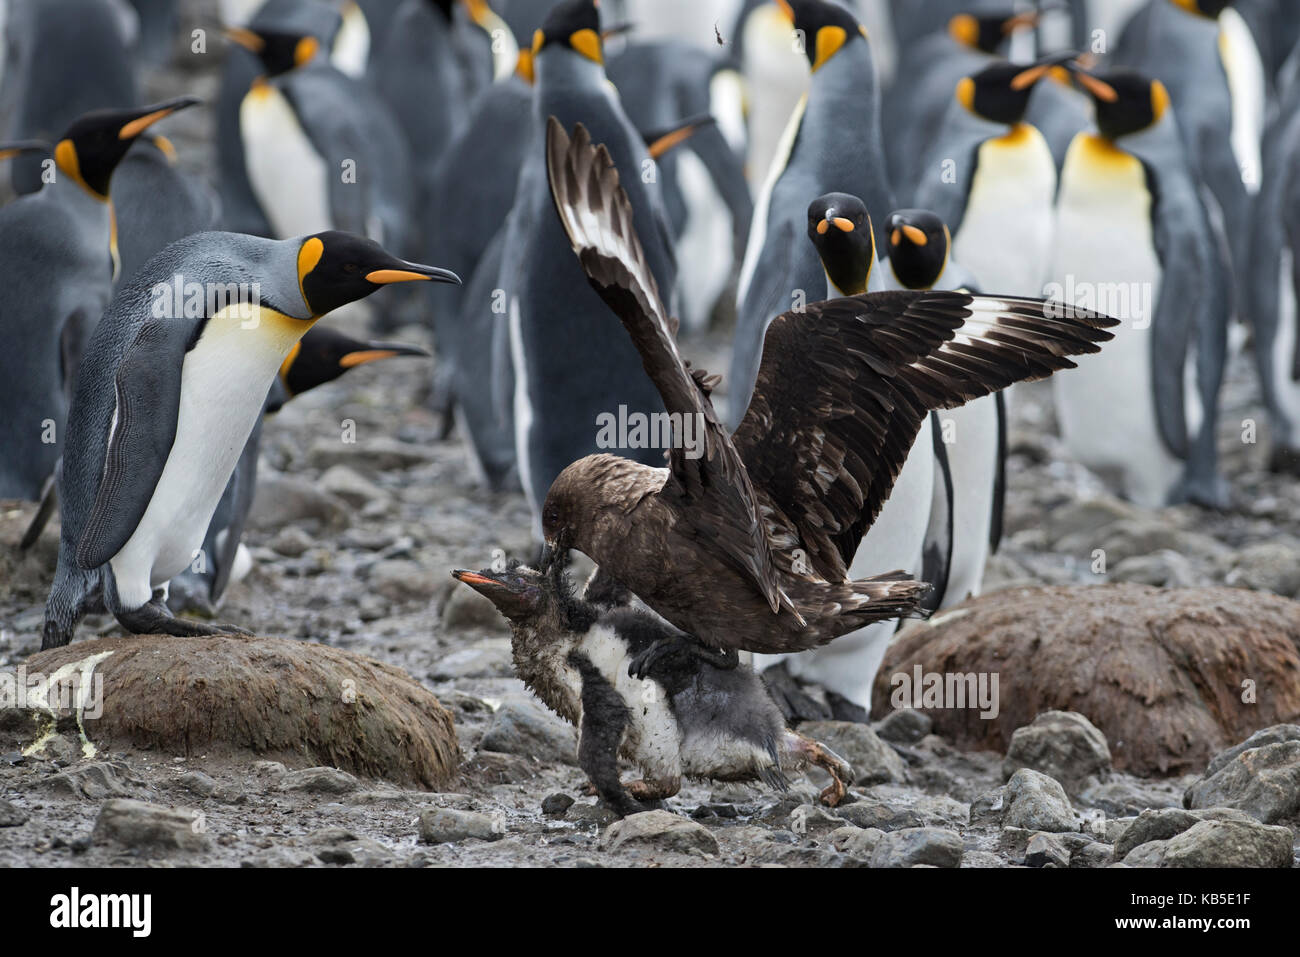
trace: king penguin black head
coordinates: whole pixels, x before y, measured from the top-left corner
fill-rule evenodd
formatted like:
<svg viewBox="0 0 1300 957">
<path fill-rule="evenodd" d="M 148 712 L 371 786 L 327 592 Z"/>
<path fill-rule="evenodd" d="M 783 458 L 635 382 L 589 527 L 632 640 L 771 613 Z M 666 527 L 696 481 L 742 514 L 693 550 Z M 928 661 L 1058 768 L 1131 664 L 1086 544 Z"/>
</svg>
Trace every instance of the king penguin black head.
<svg viewBox="0 0 1300 957">
<path fill-rule="evenodd" d="M 1071 55 L 1048 58 L 1030 66 L 1005 62 L 993 63 L 976 74 L 964 78 L 958 82 L 955 93 L 958 102 L 970 112 L 989 121 L 1013 126 L 1022 122 L 1035 84 Z"/>
<path fill-rule="evenodd" d="M 1159 121 L 1170 106 L 1169 94 L 1161 82 L 1130 70 L 1116 70 L 1099 74 L 1077 69 L 1073 72 L 1079 85 L 1093 100 L 1098 130 L 1103 137 L 1112 140 L 1146 129 Z"/>
<path fill-rule="evenodd" d="M 865 205 L 858 197 L 843 193 L 829 193 L 811 202 L 808 212 L 808 236 L 816 248 L 830 282 L 844 295 L 854 295 L 866 292 L 867 282 L 875 257 L 875 248 L 871 220 Z"/>
<path fill-rule="evenodd" d="M 98 110 L 83 115 L 74 121 L 54 147 L 54 157 L 57 169 L 101 199 L 107 198 L 112 173 L 138 137 L 153 124 L 171 114 L 201 102 L 197 97 L 186 96 L 148 106 L 124 110 Z"/>
<path fill-rule="evenodd" d="M 583 57 L 599 64 L 604 63 L 598 0 L 566 0 L 553 8 L 541 26 L 534 34 L 531 51 L 534 60 L 541 51 L 553 46 L 564 46 Z"/>
<path fill-rule="evenodd" d="M 268 29 L 254 30 L 242 27 L 227 29 L 226 35 L 232 40 L 257 56 L 263 67 L 266 76 L 274 77 L 288 72 L 309 62 L 315 57 L 321 46 L 320 40 L 315 35 L 294 31 L 284 31 Z"/>
<path fill-rule="evenodd" d="M 1034 11 L 1019 13 L 1009 10 L 1000 13 L 979 15 L 964 13 L 955 14 L 948 22 L 948 34 L 963 46 L 990 54 L 996 53 L 1004 40 L 1017 30 L 1034 26 L 1038 20 L 1038 13 Z"/>
<path fill-rule="evenodd" d="M 399 356 L 413 356 L 428 357 L 429 353 L 421 348 L 393 343 L 364 342 L 322 325 L 314 325 L 291 349 L 280 370 L 280 379 L 290 398 L 335 379 L 352 369 L 371 362 Z"/>
<path fill-rule="evenodd" d="M 867 34 L 854 15 L 837 3 L 826 0 L 775 0 L 800 36 L 813 72 L 817 71 L 847 44 L 855 38 L 866 40 Z"/>
<path fill-rule="evenodd" d="M 476 572 L 460 569 L 451 572 L 453 577 L 488 598 L 505 617 L 514 622 L 523 623 L 539 617 L 555 604 L 556 578 L 513 561 L 503 572 L 488 568 Z"/>
<path fill-rule="evenodd" d="M 946 267 L 950 248 L 950 233 L 942 218 L 930 210 L 920 209 L 903 209 L 891 212 L 887 225 L 890 266 L 900 284 L 909 289 L 930 289 Z"/>
<path fill-rule="evenodd" d="M 364 298 L 385 285 L 412 281 L 461 282 L 457 275 L 449 270 L 408 262 L 394 257 L 373 241 L 342 231 L 325 231 L 305 238 L 300 245 L 297 258 L 299 285 L 304 300 L 313 316 L 320 316 L 344 305 Z"/>
</svg>

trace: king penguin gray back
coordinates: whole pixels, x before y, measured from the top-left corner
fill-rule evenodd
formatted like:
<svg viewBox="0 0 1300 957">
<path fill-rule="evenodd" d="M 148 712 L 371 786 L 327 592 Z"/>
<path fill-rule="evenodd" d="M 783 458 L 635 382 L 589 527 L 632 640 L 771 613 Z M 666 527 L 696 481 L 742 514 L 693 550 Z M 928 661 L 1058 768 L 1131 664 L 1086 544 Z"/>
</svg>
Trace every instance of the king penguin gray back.
<svg viewBox="0 0 1300 957">
<path fill-rule="evenodd" d="M 67 399 L 86 339 L 109 299 L 118 260 L 108 191 L 114 170 L 133 142 L 150 124 L 198 100 L 184 98 L 133 110 L 92 112 L 73 123 L 54 147 L 50 181 L 37 193 L 21 198 L 0 210 L 0 331 L 10 346 L 0 352 L 0 444 L 7 451 L 0 464 L 0 497 L 39 499 L 44 481 L 53 471 L 63 437 Z"/>
<path fill-rule="evenodd" d="M 647 172 L 654 169 L 640 135 L 629 122 L 605 78 L 598 12 L 592 0 L 567 0 L 555 7 L 534 40 L 536 81 L 527 152 L 508 226 L 498 287 L 505 292 L 514 376 L 516 445 L 521 479 L 533 510 L 536 533 L 540 534 L 540 506 L 553 479 L 570 463 L 595 451 L 599 417 L 608 414 L 662 412 L 662 401 L 644 373 L 636 350 L 618 325 L 609 321 L 608 309 L 588 284 L 555 213 L 547 181 L 544 144 L 547 119 L 553 115 L 568 128 L 579 122 L 589 127 L 592 139 L 605 143 L 618 168 Z M 654 175 L 638 175 L 625 180 L 652 270 L 665 301 L 671 298 L 676 270 Z M 649 464 L 662 464 L 662 448 L 632 448 L 627 453 Z"/>
</svg>

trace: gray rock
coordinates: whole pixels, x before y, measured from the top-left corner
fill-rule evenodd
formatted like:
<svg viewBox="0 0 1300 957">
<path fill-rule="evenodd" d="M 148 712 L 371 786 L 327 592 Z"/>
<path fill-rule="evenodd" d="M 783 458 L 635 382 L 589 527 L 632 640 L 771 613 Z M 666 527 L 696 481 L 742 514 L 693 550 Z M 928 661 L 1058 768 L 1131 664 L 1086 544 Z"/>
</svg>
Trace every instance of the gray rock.
<svg viewBox="0 0 1300 957">
<path fill-rule="evenodd" d="M 969 826 L 1001 826 L 1010 802 L 1006 785 L 985 792 L 974 799 L 969 808 Z"/>
<path fill-rule="evenodd" d="M 1242 750 L 1225 763 L 1218 763 L 1216 771 L 1193 784 L 1185 793 L 1184 804 L 1190 808 L 1221 806 L 1241 809 L 1266 825 L 1300 813 L 1300 740 L 1286 740 Z"/>
<path fill-rule="evenodd" d="M 502 615 L 488 599 L 469 588 L 461 586 L 450 591 L 441 609 L 441 616 L 443 631 L 451 634 L 468 629 L 480 629 L 499 632 L 508 632 L 508 624 Z"/>
<path fill-rule="evenodd" d="M 133 779 L 116 765 L 106 762 L 97 762 L 42 779 L 34 787 L 39 790 L 66 796 L 96 800 L 114 797 L 128 797 L 134 792 L 129 785 L 140 783 Z"/>
<path fill-rule="evenodd" d="M 1281 724 L 1257 731 L 1244 741 L 1220 752 L 1211 759 L 1205 773 L 1206 777 L 1213 775 L 1243 752 L 1267 745 L 1292 741 L 1300 741 L 1300 725 L 1290 724 Z"/>
<path fill-rule="evenodd" d="M 210 844 L 204 829 L 204 819 L 200 812 L 127 799 L 112 799 L 103 804 L 93 829 L 92 840 L 96 843 L 115 843 L 126 847 L 162 851 L 196 851 L 206 849 Z"/>
<path fill-rule="evenodd" d="M 931 732 L 933 721 L 924 711 L 910 708 L 893 710 L 874 727 L 880 738 L 888 742 L 900 744 L 915 744 Z"/>
<path fill-rule="evenodd" d="M 1109 570 L 1107 579 L 1112 582 L 1128 582 L 1159 587 L 1192 587 L 1204 583 L 1206 576 L 1198 572 L 1192 562 L 1184 555 L 1169 549 L 1163 549 L 1149 555 L 1137 555 L 1123 559 Z"/>
<path fill-rule="evenodd" d="M 1027 844 L 1023 863 L 1029 867 L 1043 867 L 1049 864 L 1061 868 L 1069 867 L 1071 854 L 1059 835 L 1039 832 L 1031 836 Z"/>
<path fill-rule="evenodd" d="M 541 804 L 541 810 L 545 815 L 555 817 L 562 817 L 575 802 L 571 796 L 563 793 L 553 793 L 544 798 Z"/>
<path fill-rule="evenodd" d="M 7 800 L 0 800 L 0 828 L 15 827 L 24 824 L 29 818 L 28 813 Z"/>
<path fill-rule="evenodd" d="M 871 868 L 892 868 L 909 867 L 920 864 L 949 868 L 960 867 L 963 851 L 963 843 L 959 834 L 952 830 L 925 827 L 900 830 L 884 834 L 875 845 L 870 862 Z"/>
<path fill-rule="evenodd" d="M 300 868 L 314 866 L 319 861 L 316 855 L 302 848 L 276 846 L 257 851 L 240 862 L 242 868 Z"/>
<path fill-rule="evenodd" d="M 1227 585 L 1270 592 L 1287 597 L 1295 597 L 1300 590 L 1300 552 L 1291 546 L 1278 542 L 1262 542 L 1243 548 L 1237 555 L 1233 566 L 1224 579 Z"/>
<path fill-rule="evenodd" d="M 619 820 L 618 814 L 608 807 L 598 803 L 574 803 L 564 812 L 564 820 L 581 825 L 603 828 Z"/>
<path fill-rule="evenodd" d="M 1244 867 L 1286 868 L 1292 865 L 1292 832 L 1286 827 L 1265 825 L 1252 821 L 1203 820 L 1170 839 L 1153 841 L 1137 846 L 1122 859 L 1125 864 L 1132 867 L 1202 868 L 1219 867 L 1235 868 Z"/>
<path fill-rule="evenodd" d="M 855 784 L 862 786 L 884 783 L 901 783 L 906 780 L 906 767 L 898 754 L 867 725 L 854 722 L 836 721 L 803 722 L 799 727 L 800 733 L 817 740 L 849 762 L 855 775 Z"/>
<path fill-rule="evenodd" d="M 280 789 L 286 791 L 301 791 L 325 794 L 347 794 L 358 789 L 361 782 L 354 776 L 337 768 L 327 767 L 314 767 L 287 773 L 280 782 Z"/>
<path fill-rule="evenodd" d="M 1133 816 L 1151 808 L 1174 807 L 1181 806 L 1181 800 L 1173 791 L 1131 780 L 1117 780 L 1092 785 L 1084 789 L 1079 798 L 1080 804 L 1100 810 L 1113 817 Z"/>
<path fill-rule="evenodd" d="M 373 502 L 386 503 L 392 501 L 387 492 L 346 465 L 339 464 L 328 468 L 319 479 L 319 487 L 346 502 L 358 510 Z"/>
<path fill-rule="evenodd" d="M 645 847 L 660 851 L 683 853 L 696 852 L 715 856 L 719 850 L 717 840 L 707 828 L 695 822 L 663 810 L 653 810 L 627 816 L 611 825 L 601 837 L 601 848 L 613 851 L 631 847 Z"/>
<path fill-rule="evenodd" d="M 263 470 L 259 474 L 253 503 L 247 519 L 249 528 L 269 532 L 291 525 L 315 522 L 328 529 L 338 530 L 348 526 L 350 519 L 350 510 L 345 502 L 321 490 L 307 480 Z"/>
<path fill-rule="evenodd" d="M 299 558 L 314 546 L 315 540 L 300 528 L 296 526 L 290 526 L 280 530 L 269 542 L 268 546 L 279 555 L 292 558 Z"/>
<path fill-rule="evenodd" d="M 1010 802 L 1003 818 L 1004 826 L 1021 828 L 1038 831 L 1059 832 L 1079 830 L 1070 803 L 1060 783 L 1051 777 L 1029 768 L 1022 768 L 1014 773 L 1007 785 L 1007 796 Z"/>
<path fill-rule="evenodd" d="M 308 465 L 318 469 L 328 469 L 337 465 L 346 465 L 360 472 L 372 474 L 376 472 L 401 470 L 428 463 L 434 459 L 433 451 L 386 436 L 355 443 L 347 443 L 333 439 L 322 439 L 312 444 L 307 454 Z"/>
<path fill-rule="evenodd" d="M 453 843 L 472 838 L 485 841 L 496 841 L 505 836 L 505 829 L 503 823 L 486 814 L 449 808 L 427 808 L 419 814 L 419 840 L 423 843 Z"/>
<path fill-rule="evenodd" d="M 965 827 L 969 821 L 969 807 L 961 802 L 945 796 L 926 795 L 887 785 L 877 785 L 850 804 L 843 804 L 835 809 L 834 814 L 856 826 L 891 831 L 914 827 Z"/>
<path fill-rule="evenodd" d="M 884 832 L 875 828 L 863 828 L 849 825 L 840 827 L 831 832 L 827 838 L 830 844 L 835 850 L 850 856 L 869 861 L 878 843 L 884 836 Z"/>
<path fill-rule="evenodd" d="M 482 640 L 452 652 L 438 660 L 431 671 L 430 677 L 436 680 L 455 680 L 471 678 L 506 677 L 513 674 L 510 638 L 494 638 Z"/>
<path fill-rule="evenodd" d="M 418 602 L 427 601 L 434 595 L 439 583 L 431 573 L 417 562 L 404 559 L 386 559 L 375 562 L 370 568 L 367 582 L 373 591 L 394 602 Z"/>
<path fill-rule="evenodd" d="M 1134 506 L 1115 497 L 1099 497 L 1091 499 L 1070 501 L 1046 512 L 1047 532 L 1050 542 L 1057 543 L 1063 538 L 1081 533 L 1094 534 L 1098 530 L 1118 521 L 1131 521 L 1143 517 L 1143 513 Z M 1058 551 L 1066 550 L 1058 547 Z"/>
<path fill-rule="evenodd" d="M 217 790 L 218 784 L 213 778 L 201 771 L 195 770 L 180 775 L 176 780 L 176 785 L 200 796 L 210 796 Z"/>
<path fill-rule="evenodd" d="M 1031 724 L 1017 728 L 1013 734 L 1003 766 L 1003 777 L 1010 778 L 1018 769 L 1028 768 L 1050 775 L 1071 793 L 1078 793 L 1090 779 L 1107 777 L 1111 770 L 1111 755 L 1104 735 L 1082 715 L 1073 712 L 1049 711 L 1038 715 Z"/>
<path fill-rule="evenodd" d="M 1147 843 L 1171 838 L 1195 825 L 1199 820 L 1191 812 L 1176 808 L 1147 810 L 1143 812 L 1127 827 L 1115 842 L 1114 852 L 1116 859 L 1124 859 L 1134 848 Z"/>
<path fill-rule="evenodd" d="M 308 841 L 312 844 L 316 858 L 323 863 L 345 866 L 355 864 L 365 867 L 385 866 L 394 863 L 396 856 L 392 850 L 379 842 L 357 835 L 346 829 L 334 827 L 320 830 L 308 835 Z"/>
<path fill-rule="evenodd" d="M 572 765 L 576 763 L 576 736 L 573 728 L 541 705 L 530 695 L 513 694 L 506 697 L 494 714 L 479 745 L 479 749 L 531 757 L 544 762 L 561 762 Z"/>
<path fill-rule="evenodd" d="M 1069 868 L 1081 868 L 1104 867 L 1110 865 L 1114 860 L 1113 848 L 1105 843 L 1091 841 L 1071 851 Z"/>
</svg>

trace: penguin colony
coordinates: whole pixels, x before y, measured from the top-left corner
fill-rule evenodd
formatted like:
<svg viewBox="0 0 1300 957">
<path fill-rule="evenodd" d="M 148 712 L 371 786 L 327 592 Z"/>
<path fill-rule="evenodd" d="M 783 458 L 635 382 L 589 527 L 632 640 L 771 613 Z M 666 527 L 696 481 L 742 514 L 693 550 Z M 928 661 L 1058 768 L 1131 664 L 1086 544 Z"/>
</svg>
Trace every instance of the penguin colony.
<svg viewBox="0 0 1300 957">
<path fill-rule="evenodd" d="M 5 0 L 0 5 L 0 154 L 14 196 L 0 210 L 0 498 L 40 502 L 22 547 L 37 541 L 56 509 L 62 521 L 41 646 L 68 644 L 84 615 L 110 612 L 127 632 L 192 636 L 248 632 L 213 620 L 225 591 L 252 563 L 241 537 L 254 493 L 263 425 L 284 404 L 364 363 L 429 354 L 384 337 L 404 325 L 427 324 L 435 341 L 428 402 L 484 487 L 526 495 L 538 560 L 452 574 L 491 600 L 510 623 L 518 676 L 580 732 L 579 761 L 598 793 L 622 814 L 675 794 L 684 776 L 785 784 L 785 774 L 818 765 L 832 777 L 823 801 L 840 801 L 852 774 L 840 757 L 785 727 L 791 706 L 757 674 L 776 663 L 850 708 L 869 708 L 873 677 L 899 624 L 975 596 L 1001 533 L 1011 385 L 1051 376 L 1060 435 L 1070 455 L 1139 506 L 1232 507 L 1215 448 L 1219 390 L 1237 322 L 1247 328 L 1270 425 L 1271 468 L 1300 476 L 1300 185 L 1300 22 L 1281 0 L 692 0 L 228 0 L 218 5 L 225 37 L 186 35 L 174 4 L 129 0 Z M 221 56 L 218 98 L 141 102 L 143 79 L 169 59 Z M 171 116 L 192 109 L 213 114 L 215 157 L 186 156 L 165 136 Z M 735 323 L 726 383 L 688 361 L 695 335 Z M 656 443 L 601 444 L 599 422 L 610 414 L 671 423 Z M 348 336 L 329 322 L 368 298 L 372 338 Z M 579 591 L 564 571 L 572 549 L 598 566 Z M 643 780 L 620 784 L 619 756 L 640 766 Z"/>
</svg>

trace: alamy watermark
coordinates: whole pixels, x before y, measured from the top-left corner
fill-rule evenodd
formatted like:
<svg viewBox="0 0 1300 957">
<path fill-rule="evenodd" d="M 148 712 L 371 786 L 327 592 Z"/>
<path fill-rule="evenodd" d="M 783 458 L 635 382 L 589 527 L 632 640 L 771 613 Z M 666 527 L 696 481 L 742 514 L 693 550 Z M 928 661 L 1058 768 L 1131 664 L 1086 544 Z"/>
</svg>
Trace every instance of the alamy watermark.
<svg viewBox="0 0 1300 957">
<path fill-rule="evenodd" d="M 1000 712 L 999 673 L 948 673 L 924 672 L 920 664 L 914 666 L 912 673 L 901 672 L 893 674 L 890 680 L 893 691 L 890 698 L 891 706 L 897 710 L 910 709 L 940 710 L 978 708 L 980 718 L 988 720 L 996 719 Z"/>
<path fill-rule="evenodd" d="M 99 719 L 103 713 L 103 675 L 97 673 L 71 672 L 63 670 L 51 676 L 38 672 L 28 672 L 25 665 L 20 665 L 13 671 L 0 671 L 0 709 L 36 710 L 61 716 L 79 716 L 83 719 Z"/>
<path fill-rule="evenodd" d="M 626 405 L 619 405 L 617 414 L 609 412 L 600 413 L 596 418 L 597 435 L 596 444 L 599 449 L 683 449 L 686 459 L 699 459 L 704 453 L 706 423 L 704 413 L 629 412 Z"/>
<path fill-rule="evenodd" d="M 151 317 L 159 319 L 198 318 L 214 316 L 223 312 L 240 320 L 242 328 L 254 328 L 259 324 L 261 299 L 260 282 L 234 282 L 227 283 L 186 281 L 182 273 L 176 273 L 170 280 L 157 283 L 151 287 Z"/>
<path fill-rule="evenodd" d="M 1144 330 L 1150 327 L 1154 315 L 1153 306 L 1154 291 L 1150 282 L 1094 282 L 1076 281 L 1073 275 L 1066 275 L 1064 283 L 1049 282 L 1043 288 L 1043 315 L 1048 318 L 1075 318 L 1074 310 L 1079 309 L 1100 313 L 1114 318 L 1136 330 Z"/>
</svg>

